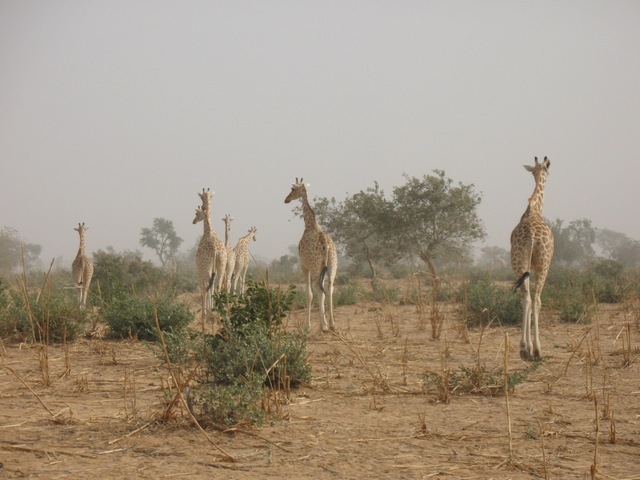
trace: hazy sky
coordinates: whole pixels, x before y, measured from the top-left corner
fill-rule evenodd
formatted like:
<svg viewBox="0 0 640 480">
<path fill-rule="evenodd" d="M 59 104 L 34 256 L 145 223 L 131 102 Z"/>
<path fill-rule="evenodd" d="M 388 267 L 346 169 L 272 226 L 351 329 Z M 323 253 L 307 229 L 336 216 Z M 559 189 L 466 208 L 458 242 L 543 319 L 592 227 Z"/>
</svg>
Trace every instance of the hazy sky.
<svg viewBox="0 0 640 480">
<path fill-rule="evenodd" d="M 0 0 L 0 225 L 15 228 L 27 242 L 43 245 L 42 262 L 61 256 L 70 265 L 78 249 L 77 223 L 86 222 L 88 253 L 111 246 L 118 251 L 141 249 L 149 259 L 156 255 L 139 245 L 140 231 L 158 217 L 172 220 L 186 252 L 202 234 L 202 224 L 191 225 L 202 187 L 213 189 L 213 223 L 222 238 L 224 214 L 232 214 L 231 236 L 234 244 L 254 224 L 259 231 L 251 253 L 267 259 L 278 258 L 299 241 L 304 224 L 283 201 L 297 175 L 311 184 L 310 195 L 344 198 L 378 182 L 390 198 L 393 187 L 405 184 L 403 173 L 419 177 L 440 168 L 455 181 L 473 185 L 484 196 L 479 211 L 488 233 L 486 245 L 508 247 L 510 231 L 517 224 L 533 187 L 533 177 L 521 167 L 547 155 L 552 161 L 543 214 L 551 220 L 591 219 L 595 227 L 613 229 L 640 240 L 638 183 L 640 178 L 640 1 L 301 1 L 116 1 L 60 1 Z"/>
</svg>

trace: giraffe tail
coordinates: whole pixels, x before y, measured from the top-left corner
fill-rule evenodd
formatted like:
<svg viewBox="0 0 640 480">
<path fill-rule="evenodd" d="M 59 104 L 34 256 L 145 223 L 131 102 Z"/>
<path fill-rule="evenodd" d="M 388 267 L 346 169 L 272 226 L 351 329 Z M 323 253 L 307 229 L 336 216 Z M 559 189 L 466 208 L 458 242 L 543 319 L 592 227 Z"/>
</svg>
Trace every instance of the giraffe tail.
<svg viewBox="0 0 640 480">
<path fill-rule="evenodd" d="M 208 291 L 210 291 L 214 283 L 215 278 L 216 276 L 216 272 L 214 271 L 211 275 L 208 283 L 207 290 Z"/>
<path fill-rule="evenodd" d="M 325 264 L 322 269 L 320 273 L 319 280 L 319 287 L 322 292 L 324 292 L 324 279 L 328 270 L 328 266 Z"/>
<path fill-rule="evenodd" d="M 514 283 L 514 292 L 518 290 L 530 276 L 530 272 L 526 270 Z"/>
</svg>

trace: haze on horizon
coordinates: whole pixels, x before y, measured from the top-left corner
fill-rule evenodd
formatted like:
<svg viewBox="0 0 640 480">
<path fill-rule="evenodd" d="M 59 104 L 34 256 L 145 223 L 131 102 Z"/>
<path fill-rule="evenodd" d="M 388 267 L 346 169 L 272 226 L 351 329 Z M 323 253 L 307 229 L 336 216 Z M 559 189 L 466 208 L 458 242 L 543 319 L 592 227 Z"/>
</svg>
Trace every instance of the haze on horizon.
<svg viewBox="0 0 640 480">
<path fill-rule="evenodd" d="M 525 208 L 534 180 L 521 166 L 548 155 L 552 162 L 543 214 L 551 220 L 588 218 L 596 228 L 606 228 L 640 239 L 635 193 L 640 172 L 640 3 L 631 1 L 447 2 L 425 1 L 250 1 L 120 2 L 78 1 L 49 2 L 1 0 L 0 5 L 0 227 L 14 227 L 27 242 L 43 245 L 42 264 L 60 256 L 70 265 L 78 248 L 77 223 L 87 223 L 87 253 L 111 247 L 118 251 L 138 249 L 155 261 L 154 253 L 139 246 L 140 231 L 158 217 L 171 220 L 187 251 L 198 241 L 203 226 L 191 224 L 202 187 L 213 189 L 213 224 L 221 239 L 224 234 L 222 216 L 232 214 L 231 236 L 233 244 L 253 225 L 259 230 L 250 251 L 258 258 L 271 259 L 286 255 L 302 234 L 303 224 L 283 202 L 296 176 L 311 184 L 310 196 L 345 198 L 378 182 L 387 194 L 405 182 L 402 174 L 419 177 L 439 168 L 455 181 L 473 185 L 483 197 L 479 212 L 488 233 L 485 245 L 508 247 L 510 234 Z"/>
</svg>

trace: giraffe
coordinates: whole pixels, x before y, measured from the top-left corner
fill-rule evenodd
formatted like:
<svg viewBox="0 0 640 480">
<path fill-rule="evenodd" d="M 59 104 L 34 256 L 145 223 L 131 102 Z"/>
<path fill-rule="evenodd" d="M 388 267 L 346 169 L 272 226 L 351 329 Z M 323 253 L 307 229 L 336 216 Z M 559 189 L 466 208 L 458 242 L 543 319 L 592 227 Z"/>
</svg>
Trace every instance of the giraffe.
<svg viewBox="0 0 640 480">
<path fill-rule="evenodd" d="M 233 247 L 230 243 L 229 235 L 231 222 L 234 218 L 227 214 L 226 216 L 222 218 L 222 219 L 225 224 L 225 240 L 224 244 L 227 255 L 226 265 L 224 275 L 224 287 L 226 292 L 231 292 L 232 277 L 234 272 L 236 261 L 236 256 L 235 251 Z"/>
<path fill-rule="evenodd" d="M 75 282 L 79 292 L 78 298 L 80 308 L 85 308 L 86 304 L 87 296 L 94 270 L 94 268 L 92 263 L 85 253 L 85 233 L 88 229 L 84 223 L 79 223 L 77 228 L 73 229 L 79 233 L 80 240 L 78 252 L 72 264 L 72 276 Z"/>
<path fill-rule="evenodd" d="M 298 247 L 301 267 L 305 278 L 307 301 L 307 331 L 311 330 L 311 311 L 313 296 L 312 284 L 317 287 L 319 312 L 322 331 L 326 332 L 330 328 L 335 329 L 333 306 L 333 289 L 337 268 L 337 254 L 335 246 L 329 235 L 325 233 L 317 222 L 315 214 L 309 202 L 307 192 L 309 185 L 304 183 L 303 178 L 297 179 L 292 185 L 291 191 L 283 202 L 287 204 L 293 200 L 301 199 L 305 228 Z M 324 281 L 326 277 L 328 281 L 329 327 L 325 315 L 325 294 Z"/>
<path fill-rule="evenodd" d="M 240 293 L 244 294 L 245 290 L 245 279 L 249 262 L 249 256 L 248 245 L 251 240 L 256 241 L 256 227 L 251 227 L 246 235 L 240 238 L 234 250 L 236 260 L 234 272 L 234 277 L 233 292 L 237 293 L 237 285 L 239 280 L 240 286 Z"/>
<path fill-rule="evenodd" d="M 213 305 L 211 296 L 212 290 L 219 291 L 222 285 L 222 278 L 224 275 L 224 268 L 226 264 L 226 251 L 223 244 L 217 236 L 212 227 L 210 211 L 211 207 L 211 199 L 214 193 L 204 189 L 202 193 L 198 193 L 202 201 L 202 205 L 197 207 L 195 216 L 192 223 L 195 224 L 201 221 L 203 222 L 203 235 L 199 243 L 196 255 L 196 263 L 198 274 L 198 279 L 201 295 L 201 303 L 203 319 L 212 312 Z"/>
<path fill-rule="evenodd" d="M 554 249 L 554 241 L 551 229 L 545 222 L 542 216 L 545 183 L 549 173 L 550 161 L 546 156 L 541 164 L 535 156 L 535 166 L 524 165 L 525 169 L 533 174 L 535 181 L 535 187 L 529 199 L 527 208 L 511 235 L 511 266 L 518 279 L 515 284 L 515 289 L 521 288 L 523 313 L 522 330 L 520 345 L 520 355 L 523 360 L 530 361 L 539 361 L 541 356 L 538 321 L 541 304 L 541 294 L 545 284 Z M 530 271 L 535 272 L 535 279 L 533 291 L 533 303 L 530 294 Z M 533 321 L 533 343 L 532 340 L 532 319 Z"/>
</svg>

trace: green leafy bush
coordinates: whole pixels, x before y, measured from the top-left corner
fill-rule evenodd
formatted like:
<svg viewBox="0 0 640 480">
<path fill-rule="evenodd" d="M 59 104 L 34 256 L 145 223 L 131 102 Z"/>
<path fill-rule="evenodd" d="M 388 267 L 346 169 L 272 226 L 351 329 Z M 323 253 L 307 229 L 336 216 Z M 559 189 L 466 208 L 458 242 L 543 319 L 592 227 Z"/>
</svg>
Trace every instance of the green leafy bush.
<svg viewBox="0 0 640 480">
<path fill-rule="evenodd" d="M 497 321 L 504 325 L 520 324 L 522 317 L 521 297 L 519 293 L 514 292 L 512 287 L 498 284 L 486 276 L 463 285 L 463 290 L 459 295 L 463 302 L 459 312 L 466 324 L 473 327 L 485 325 L 491 321 Z"/>
<path fill-rule="evenodd" d="M 158 335 L 155 320 L 155 309 L 157 310 L 158 322 L 162 331 L 174 332 L 182 330 L 193 320 L 193 315 L 185 304 L 179 302 L 174 298 L 162 298 L 155 300 L 137 297 L 126 293 L 119 293 L 113 297 L 111 303 L 106 306 L 104 313 L 104 319 L 109 327 L 109 335 L 114 338 L 123 338 L 132 337 L 142 340 L 158 340 Z"/>
<path fill-rule="evenodd" d="M 200 404 L 202 420 L 230 425 L 242 422 L 260 424 L 264 418 L 263 399 L 268 389 L 287 391 L 291 388 L 310 381 L 311 369 L 307 359 L 306 336 L 285 331 L 282 327 L 282 322 L 290 310 L 297 290 L 292 286 L 285 290 L 278 288 L 270 288 L 264 283 L 248 282 L 246 293 L 242 295 L 216 294 L 214 301 L 222 325 L 218 335 L 209 335 L 189 331 L 165 336 L 168 351 L 171 359 L 183 364 L 201 364 L 204 371 L 202 377 L 207 379 L 207 385 L 197 391 L 193 398 Z"/>
<path fill-rule="evenodd" d="M 62 292 L 45 290 L 40 294 L 31 291 L 26 295 L 22 292 L 14 291 L 9 293 L 3 292 L 0 299 L 0 308 L 3 312 L 0 316 L 0 337 L 15 337 L 38 342 L 55 343 L 66 341 L 73 341 L 84 331 L 88 314 L 86 310 L 77 309 L 77 301 Z"/>
<path fill-rule="evenodd" d="M 397 286 L 393 285 L 391 286 L 387 286 L 380 284 L 376 289 L 370 292 L 367 296 L 368 300 L 389 304 L 394 304 L 398 303 L 401 296 L 401 289 Z"/>
<path fill-rule="evenodd" d="M 357 285 L 353 284 L 348 284 L 334 290 L 334 306 L 345 305 L 354 305 L 357 303 L 358 295 L 359 291 Z"/>
<path fill-rule="evenodd" d="M 264 327 L 269 332 L 279 328 L 290 310 L 295 296 L 296 290 L 294 286 L 289 286 L 286 291 L 278 287 L 269 289 L 264 282 L 258 283 L 248 278 L 245 293 L 241 295 L 232 294 L 221 292 L 214 294 L 214 308 L 220 316 L 224 335 L 227 329 L 236 334 L 241 334 L 251 329 Z"/>
</svg>

